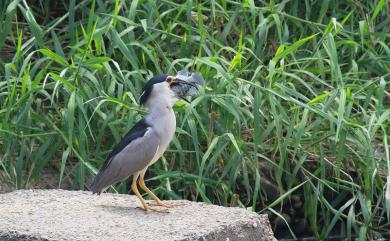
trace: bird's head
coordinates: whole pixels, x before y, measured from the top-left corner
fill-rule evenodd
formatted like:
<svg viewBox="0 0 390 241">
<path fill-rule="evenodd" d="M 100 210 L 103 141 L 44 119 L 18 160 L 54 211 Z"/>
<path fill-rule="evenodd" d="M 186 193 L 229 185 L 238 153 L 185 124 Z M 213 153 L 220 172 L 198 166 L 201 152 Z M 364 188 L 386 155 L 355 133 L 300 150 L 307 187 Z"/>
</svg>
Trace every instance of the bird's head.
<svg viewBox="0 0 390 241">
<path fill-rule="evenodd" d="M 172 107 L 180 98 L 188 102 L 185 97 L 195 95 L 198 91 L 197 85 L 203 84 L 203 78 L 198 74 L 192 74 L 191 76 L 187 76 L 187 72 L 181 71 L 175 76 L 170 76 L 165 74 L 156 76 L 150 79 L 145 85 L 142 91 L 140 99 L 140 104 L 145 107 L 149 108 L 153 105 L 168 105 L 168 107 Z"/>
</svg>

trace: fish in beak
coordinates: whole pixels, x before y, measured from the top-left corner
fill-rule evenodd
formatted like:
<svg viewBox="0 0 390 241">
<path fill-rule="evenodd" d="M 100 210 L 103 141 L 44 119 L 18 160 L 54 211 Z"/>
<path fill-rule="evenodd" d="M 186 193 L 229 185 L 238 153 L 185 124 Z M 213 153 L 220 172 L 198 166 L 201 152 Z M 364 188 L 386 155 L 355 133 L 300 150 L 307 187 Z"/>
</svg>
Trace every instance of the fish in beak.
<svg viewBox="0 0 390 241">
<path fill-rule="evenodd" d="M 177 97 L 189 103 L 191 102 L 186 99 L 187 96 L 192 96 L 196 95 L 199 91 L 199 90 L 198 86 L 203 85 L 204 81 L 201 75 L 197 73 L 192 73 L 190 76 L 189 73 L 185 70 L 180 70 L 176 76 L 168 76 L 166 81 L 170 84 L 170 87 Z"/>
</svg>

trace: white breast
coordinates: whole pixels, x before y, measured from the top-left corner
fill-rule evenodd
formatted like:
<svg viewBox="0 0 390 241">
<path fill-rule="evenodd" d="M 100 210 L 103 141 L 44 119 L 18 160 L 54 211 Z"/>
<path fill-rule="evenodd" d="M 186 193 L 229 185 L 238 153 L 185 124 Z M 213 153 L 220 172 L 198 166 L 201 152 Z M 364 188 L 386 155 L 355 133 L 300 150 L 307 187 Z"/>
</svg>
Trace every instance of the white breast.
<svg viewBox="0 0 390 241">
<path fill-rule="evenodd" d="M 172 91 L 171 91 L 167 82 L 162 82 L 154 85 L 151 93 L 145 105 L 149 111 L 149 115 L 145 119 L 147 123 L 151 126 L 152 131 L 156 132 L 156 133 L 159 138 L 159 148 L 155 156 L 149 165 L 150 165 L 157 161 L 163 154 L 169 145 L 172 139 L 176 129 L 176 118 L 174 112 L 172 108 L 177 99 Z"/>
<path fill-rule="evenodd" d="M 161 157 L 168 147 L 175 133 L 176 127 L 176 120 L 175 115 L 172 109 L 166 109 L 162 114 L 161 111 L 158 115 L 154 115 L 152 114 L 148 116 L 147 116 L 146 120 L 148 124 L 152 125 L 152 131 L 156 132 L 159 137 L 159 148 L 155 156 L 151 162 L 150 165 L 154 163 Z"/>
</svg>

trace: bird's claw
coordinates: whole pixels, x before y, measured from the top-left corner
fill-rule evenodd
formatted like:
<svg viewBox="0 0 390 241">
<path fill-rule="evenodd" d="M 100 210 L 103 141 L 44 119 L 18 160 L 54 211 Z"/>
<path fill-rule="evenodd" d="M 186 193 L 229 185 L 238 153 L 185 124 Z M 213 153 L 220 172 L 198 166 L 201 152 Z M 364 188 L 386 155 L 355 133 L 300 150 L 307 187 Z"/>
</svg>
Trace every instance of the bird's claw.
<svg viewBox="0 0 390 241">
<path fill-rule="evenodd" d="M 148 207 L 148 208 L 147 212 L 148 210 L 161 213 L 168 213 L 171 212 L 167 209 L 165 208 L 154 208 Z"/>
<path fill-rule="evenodd" d="M 147 203 L 149 204 L 147 205 L 154 206 L 160 206 L 168 208 L 172 208 L 176 207 L 183 206 L 183 204 L 177 203 L 175 203 L 175 204 L 169 201 L 152 201 Z"/>
<path fill-rule="evenodd" d="M 165 208 L 154 208 L 149 205 L 145 207 L 138 207 L 141 209 L 146 212 L 153 211 L 151 212 L 165 213 L 169 213 L 169 210 Z"/>
</svg>

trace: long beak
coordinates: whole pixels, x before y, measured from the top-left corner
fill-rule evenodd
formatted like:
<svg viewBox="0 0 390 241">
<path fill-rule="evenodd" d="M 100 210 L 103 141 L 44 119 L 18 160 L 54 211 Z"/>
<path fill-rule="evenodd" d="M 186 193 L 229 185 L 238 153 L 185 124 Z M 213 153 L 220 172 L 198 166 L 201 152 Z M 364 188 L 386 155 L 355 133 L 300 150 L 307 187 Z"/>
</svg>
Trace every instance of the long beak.
<svg viewBox="0 0 390 241">
<path fill-rule="evenodd" d="M 192 102 L 187 99 L 181 96 L 178 97 L 189 104 L 192 104 L 190 103 Z"/>
</svg>

